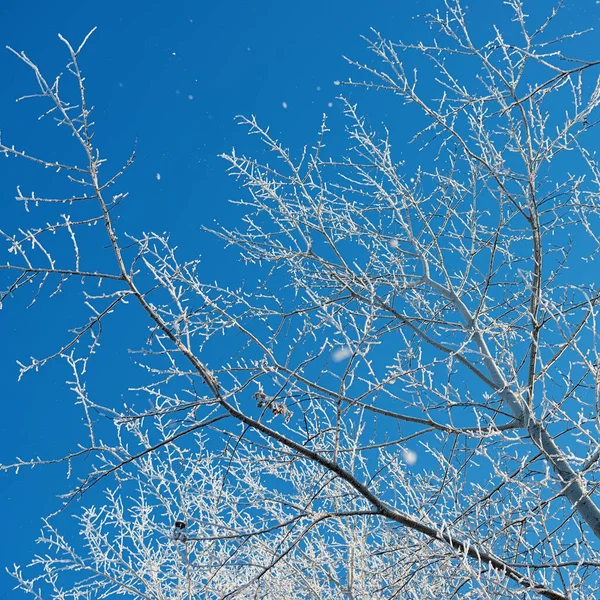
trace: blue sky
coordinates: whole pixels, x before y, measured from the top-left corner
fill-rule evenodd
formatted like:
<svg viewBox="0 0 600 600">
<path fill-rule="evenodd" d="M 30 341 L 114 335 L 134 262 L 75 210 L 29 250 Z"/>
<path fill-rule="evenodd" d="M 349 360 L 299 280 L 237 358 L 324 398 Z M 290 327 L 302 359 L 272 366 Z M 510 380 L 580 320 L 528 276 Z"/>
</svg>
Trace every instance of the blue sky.
<svg viewBox="0 0 600 600">
<path fill-rule="evenodd" d="M 340 108 L 335 99 L 341 89 L 333 84 L 354 74 L 342 57 L 366 58 L 365 43 L 359 38 L 374 27 L 390 38 L 417 41 L 427 33 L 423 24 L 412 17 L 440 5 L 434 0 L 405 0 L 370 2 L 351 0 L 287 2 L 204 2 L 130 2 L 107 0 L 101 3 L 79 2 L 64 8 L 38 0 L 28 3 L 4 2 L 0 5 L 0 45 L 23 50 L 51 77 L 63 70 L 67 55 L 56 34 L 60 33 L 77 44 L 92 27 L 97 27 L 82 58 L 97 124 L 98 142 L 113 168 L 125 160 L 137 141 L 137 161 L 122 183 L 131 194 L 124 208 L 122 229 L 135 233 L 150 230 L 169 231 L 183 253 L 208 256 L 206 278 L 214 278 L 226 267 L 236 269 L 230 254 L 219 252 L 219 244 L 200 232 L 200 225 L 233 218 L 236 213 L 226 202 L 242 195 L 218 154 L 235 146 L 248 151 L 256 147 L 234 121 L 236 114 L 255 115 L 294 148 L 314 141 L 323 111 L 331 115 L 333 124 L 340 121 Z M 17 384 L 15 359 L 42 354 L 64 330 L 71 306 L 67 290 L 42 310 L 12 304 L 0 312 L 3 417 L 0 426 L 0 463 L 17 457 L 60 455 L 78 440 L 80 418 L 69 409 L 73 402 L 64 385 L 65 373 L 52 367 Z M 54 494 L 64 490 L 64 467 L 0 476 L 0 505 L 5 543 L 0 543 L 0 566 L 28 561 L 39 526 L 39 518 L 59 506 Z M 3 141 L 41 153 L 69 153 L 69 140 L 54 133 L 50 124 L 36 122 L 39 104 L 15 104 L 14 99 L 33 90 L 32 74 L 8 51 L 0 50 L 0 126 Z M 23 218 L 23 209 L 12 200 L 17 183 L 32 189 L 30 175 L 43 185 L 45 175 L 13 161 L 0 161 L 0 193 L 2 228 L 11 229 Z M 98 367 L 98 390 L 108 396 L 122 392 L 121 380 L 131 369 L 128 355 L 122 350 Z M 562 20 L 563 28 L 595 26 L 600 20 L 600 7 L 592 0 L 570 1 Z M 372 121 L 403 129 L 397 102 L 391 97 L 364 100 Z M 506 10 L 500 0 L 494 0 L 475 7 L 473 17 L 481 34 L 496 18 L 499 22 Z M 596 31 L 578 47 L 584 57 L 600 47 Z M 9 597 L 10 579 L 0 573 L 0 597 Z"/>
</svg>

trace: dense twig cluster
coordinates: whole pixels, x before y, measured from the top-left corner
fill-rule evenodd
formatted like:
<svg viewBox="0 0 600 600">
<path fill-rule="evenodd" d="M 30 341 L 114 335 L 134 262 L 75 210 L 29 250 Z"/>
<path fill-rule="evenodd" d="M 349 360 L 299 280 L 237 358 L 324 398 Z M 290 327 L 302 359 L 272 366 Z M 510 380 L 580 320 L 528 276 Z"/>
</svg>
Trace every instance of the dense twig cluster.
<svg viewBox="0 0 600 600">
<path fill-rule="evenodd" d="M 72 277 L 80 277 L 90 317 L 54 355 L 22 365 L 22 374 L 63 356 L 74 371 L 72 387 L 84 411 L 90 440 L 66 461 L 92 452 L 98 461 L 71 493 L 79 494 L 109 475 L 139 486 L 139 500 L 128 510 L 113 491 L 106 508 L 86 512 L 81 523 L 90 551 L 83 557 L 49 525 L 45 540 L 59 555 L 36 560 L 53 587 L 62 568 L 95 572 L 72 597 L 98 589 L 137 597 L 386 598 L 592 598 L 598 591 L 599 548 L 600 366 L 596 325 L 600 288 L 587 271 L 568 267 L 597 253 L 600 169 L 586 143 L 600 100 L 600 81 L 589 85 L 586 78 L 600 62 L 576 60 L 560 49 L 578 33 L 549 38 L 558 10 L 532 31 L 519 0 L 508 1 L 521 44 L 508 43 L 499 28 L 489 44 L 474 44 L 459 0 L 445 0 L 445 12 L 427 17 L 439 37 L 428 45 L 390 42 L 375 32 L 369 44 L 381 66 L 354 64 L 366 78 L 354 86 L 392 93 L 421 110 L 425 125 L 412 140 L 432 162 L 410 178 L 393 154 L 388 134 L 372 131 L 356 106 L 343 98 L 349 149 L 341 159 L 325 156 L 328 129 L 324 120 L 316 145 L 296 158 L 253 118 L 240 120 L 274 157 L 271 164 L 231 152 L 224 157 L 246 191 L 242 225 L 212 231 L 227 244 L 238 247 L 258 286 L 232 289 L 202 280 L 198 260 L 182 261 L 166 236 L 153 233 L 120 241 L 113 218 L 125 194 L 107 195 L 124 171 L 101 177 L 104 160 L 95 146 L 77 50 L 66 42 L 80 95 L 77 107 L 65 101 L 23 52 L 17 55 L 31 68 L 60 125 L 69 127 L 84 153 L 85 167 L 47 162 L 0 144 L 0 151 L 58 169 L 83 186 L 84 194 L 63 200 L 18 194 L 21 202 L 84 205 L 77 215 L 3 234 L 14 258 L 0 268 L 12 279 L 0 298 L 17 297 L 25 283 L 38 282 L 38 288 Z M 104 317 L 126 301 L 137 304 L 150 323 L 150 337 L 141 352 L 149 381 L 137 390 L 151 399 L 151 410 L 111 409 L 92 400 L 83 381 Z M 79 231 L 89 224 L 101 225 L 112 250 L 112 268 L 83 271 L 80 266 Z M 405 69 L 410 51 L 429 59 L 442 95 L 435 102 L 422 92 L 415 72 Z M 101 445 L 92 413 L 109 416 L 118 429 L 115 444 Z M 424 467 L 418 474 L 407 467 L 410 448 L 420 447 Z M 168 543 L 176 521 L 187 524 L 180 544 Z M 192 437 L 206 431 L 199 453 L 189 456 Z M 37 596 L 35 584 L 16 571 L 20 586 Z M 92 281 L 111 285 L 103 294 L 92 290 Z M 151 435 L 144 429 L 149 420 L 159 424 Z M 206 439 L 223 454 L 207 451 Z M 40 461 L 17 461 L 16 468 Z M 87 339 L 89 352 L 77 354 Z"/>
</svg>

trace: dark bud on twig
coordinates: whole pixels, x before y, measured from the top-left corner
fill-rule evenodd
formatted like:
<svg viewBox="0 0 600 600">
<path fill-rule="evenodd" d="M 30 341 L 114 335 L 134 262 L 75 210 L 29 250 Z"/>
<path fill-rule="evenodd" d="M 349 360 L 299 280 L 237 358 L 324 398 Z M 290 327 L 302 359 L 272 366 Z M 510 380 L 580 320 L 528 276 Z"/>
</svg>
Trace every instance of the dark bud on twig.
<svg viewBox="0 0 600 600">
<path fill-rule="evenodd" d="M 182 521 L 176 521 L 174 527 L 172 537 L 174 541 L 178 541 L 185 542 L 187 541 L 187 537 L 185 531 L 186 527 L 186 523 Z"/>
</svg>

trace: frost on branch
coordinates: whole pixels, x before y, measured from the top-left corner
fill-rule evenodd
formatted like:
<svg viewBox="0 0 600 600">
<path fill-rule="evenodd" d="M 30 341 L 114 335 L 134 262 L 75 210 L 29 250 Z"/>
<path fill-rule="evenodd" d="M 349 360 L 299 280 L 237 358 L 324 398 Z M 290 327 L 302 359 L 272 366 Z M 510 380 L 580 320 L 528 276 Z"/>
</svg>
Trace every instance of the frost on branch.
<svg viewBox="0 0 600 600">
<path fill-rule="evenodd" d="M 534 25 L 518 0 L 505 3 L 512 16 L 484 45 L 475 44 L 461 2 L 451 0 L 429 17 L 431 40 L 394 42 L 373 31 L 367 42 L 375 58 L 368 64 L 353 62 L 360 79 L 342 85 L 397 96 L 399 118 L 407 104 L 421 116 L 403 121 L 403 131 L 373 127 L 354 101 L 342 98 L 346 132 L 331 131 L 325 117 L 312 145 L 295 155 L 256 118 L 240 118 L 240 123 L 266 151 L 260 159 L 234 150 L 223 156 L 242 189 L 237 200 L 244 218 L 211 231 L 226 245 L 239 250 L 244 272 L 236 284 L 207 281 L 199 259 L 182 255 L 166 233 L 121 232 L 117 218 L 125 192 L 113 193 L 123 169 L 111 174 L 91 135 L 92 125 L 76 49 L 67 45 L 80 97 L 68 103 L 23 53 L 17 55 L 33 70 L 40 94 L 80 146 L 82 166 L 57 165 L 83 191 L 69 199 L 18 192 L 31 220 L 14 232 L 6 232 L 9 283 L 0 300 L 22 297 L 31 281 L 37 306 L 65 280 L 81 280 L 87 320 L 69 324 L 70 338 L 51 355 L 22 362 L 23 374 L 64 359 L 73 371 L 71 386 L 85 426 L 81 450 L 65 456 L 80 476 L 66 500 L 113 480 L 136 483 L 139 495 L 123 502 L 113 489 L 108 506 L 84 523 L 101 548 L 91 561 L 110 560 L 103 533 L 94 533 L 106 517 L 124 541 L 115 564 L 131 565 L 165 597 L 279 597 L 544 598 L 559 600 L 596 597 L 600 530 L 598 444 L 600 438 L 597 269 L 579 267 L 597 257 L 600 208 L 600 171 L 594 155 L 599 62 L 574 59 L 565 49 L 579 34 L 564 34 L 559 10 Z M 96 399 L 87 372 L 100 351 L 99 336 L 125 304 L 141 321 L 144 341 L 131 350 L 143 380 L 132 382 L 126 402 Z M 212 449 L 184 462 L 152 463 L 189 452 L 200 431 Z M 2 153 L 48 167 L 51 163 L 2 144 Z M 53 221 L 35 221 L 40 203 L 61 208 Z M 80 231 L 91 224 L 100 233 L 88 255 Z M 420 167 L 400 161 L 397 149 L 404 144 L 419 157 Z M 334 135 L 346 138 L 346 151 L 330 156 L 327 141 Z M 184 542 L 172 538 L 176 522 L 185 523 Z M 58 563 L 38 563 L 53 578 Z M 146 478 L 156 471 L 157 482 L 149 493 Z M 128 574 L 118 571 L 110 581 L 122 581 Z M 60 555 L 68 547 L 53 541 Z M 22 460 L 15 467 L 43 462 Z"/>
</svg>

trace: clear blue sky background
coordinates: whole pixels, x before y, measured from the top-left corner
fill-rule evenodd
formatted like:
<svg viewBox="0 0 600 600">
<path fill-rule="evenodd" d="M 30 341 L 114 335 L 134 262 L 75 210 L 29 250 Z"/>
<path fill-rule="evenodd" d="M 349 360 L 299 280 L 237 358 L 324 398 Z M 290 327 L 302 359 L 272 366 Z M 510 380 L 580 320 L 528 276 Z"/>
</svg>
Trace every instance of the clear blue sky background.
<svg viewBox="0 0 600 600">
<path fill-rule="evenodd" d="M 242 196 L 218 154 L 235 146 L 247 151 L 256 147 L 234 123 L 235 114 L 255 115 L 294 148 L 314 141 L 323 111 L 332 115 L 332 125 L 340 121 L 340 109 L 334 98 L 341 91 L 332 82 L 354 75 L 341 56 L 363 59 L 368 55 L 361 37 L 374 27 L 390 38 L 417 41 L 427 34 L 424 24 L 412 17 L 442 4 L 433 0 L 388 0 L 369 2 L 354 0 L 253 1 L 208 2 L 204 0 L 163 2 L 111 0 L 59 4 L 38 0 L 20 2 L 0 1 L 0 45 L 25 51 L 51 78 L 64 69 L 66 57 L 58 32 L 77 44 L 92 27 L 98 27 L 82 58 L 98 129 L 98 143 L 113 168 L 126 159 L 137 138 L 138 159 L 122 184 L 130 193 L 120 227 L 134 233 L 151 230 L 168 231 L 188 258 L 203 253 L 208 280 L 233 263 L 200 229 L 200 225 L 230 219 L 228 199 Z M 0 401 L 0 462 L 9 462 L 16 456 L 58 456 L 73 447 L 80 435 L 80 415 L 70 409 L 73 399 L 63 384 L 67 372 L 50 368 L 17 384 L 15 359 L 42 355 L 64 331 L 70 312 L 68 289 L 42 311 L 10 303 L 0 313 Z M 0 543 L 0 566 L 28 562 L 41 517 L 60 506 L 54 495 L 65 490 L 64 467 L 23 472 L 19 477 L 0 475 L 0 510 L 3 539 Z M 0 126 L 3 142 L 49 155 L 69 152 L 65 136 L 50 135 L 51 127 L 34 121 L 40 106 L 15 104 L 14 99 L 33 90 L 32 73 L 9 52 L 0 49 Z M 12 200 L 17 183 L 41 193 L 45 175 L 17 163 L 0 160 L 0 227 L 11 230 L 24 218 L 23 208 Z M 123 350 L 98 365 L 96 392 L 120 398 L 132 359 Z M 592 0 L 571 0 L 562 18 L 562 29 L 600 25 L 600 6 Z M 392 97 L 365 100 L 373 124 L 385 122 L 393 129 L 404 128 L 399 102 Z M 482 34 L 494 22 L 505 23 L 506 10 L 501 0 L 471 1 L 476 29 Z M 595 33 L 586 37 L 579 48 L 583 56 L 600 55 L 600 37 Z M 0 598 L 13 597 L 11 580 L 0 572 Z"/>
</svg>

